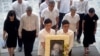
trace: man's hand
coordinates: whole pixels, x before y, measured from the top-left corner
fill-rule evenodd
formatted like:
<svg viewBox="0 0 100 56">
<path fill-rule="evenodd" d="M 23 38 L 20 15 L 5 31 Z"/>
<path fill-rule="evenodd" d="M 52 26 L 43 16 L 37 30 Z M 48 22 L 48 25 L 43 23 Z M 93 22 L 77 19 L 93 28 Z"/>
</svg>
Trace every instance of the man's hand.
<svg viewBox="0 0 100 56">
<path fill-rule="evenodd" d="M 41 42 L 42 47 L 45 49 L 45 42 Z"/>
<path fill-rule="evenodd" d="M 36 33 L 36 37 L 38 37 L 38 33 Z"/>
<path fill-rule="evenodd" d="M 22 39 L 22 35 L 20 34 L 19 33 L 19 38 Z"/>
<path fill-rule="evenodd" d="M 95 29 L 94 34 L 96 34 L 96 30 Z"/>
</svg>

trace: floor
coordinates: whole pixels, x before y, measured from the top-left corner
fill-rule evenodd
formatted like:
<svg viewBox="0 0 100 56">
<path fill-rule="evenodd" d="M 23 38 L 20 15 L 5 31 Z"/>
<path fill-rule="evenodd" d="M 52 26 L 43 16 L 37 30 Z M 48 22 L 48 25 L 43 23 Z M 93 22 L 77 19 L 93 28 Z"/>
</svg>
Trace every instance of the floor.
<svg viewBox="0 0 100 56">
<path fill-rule="evenodd" d="M 0 47 L 4 45 L 4 42 L 2 38 L 3 28 L 3 24 L 6 17 L 7 12 L 8 12 L 11 7 L 10 8 L 11 2 L 11 0 L 0 0 L 0 6 L 1 4 L 0 9 Z M 100 1 L 98 0 L 89 0 L 89 7 L 94 7 L 96 10 L 97 15 L 98 15 L 100 19 L 100 10 L 98 10 L 96 9 L 100 9 L 100 5 L 99 7 L 100 3 Z M 100 53 L 100 21 L 99 19 L 98 24 L 96 35 L 96 43 L 94 44 L 96 47 L 99 53 Z M 33 8 L 33 13 L 34 11 L 37 15 L 39 10 L 38 11 L 39 7 L 38 9 L 38 0 L 28 0 L 30 4 Z M 37 37 L 34 45 L 34 50 L 37 50 L 37 45 L 38 47 L 37 43 L 38 45 L 38 39 Z M 3 53 L 7 52 L 7 49 L 2 49 L 1 47 L 1 53 Z M 80 46 L 83 44 L 77 44 L 75 41 L 75 46 L 78 47 L 76 46 Z M 81 42 L 83 39 L 83 35 L 81 38 Z M 17 47 L 16 50 L 17 52 Z"/>
</svg>

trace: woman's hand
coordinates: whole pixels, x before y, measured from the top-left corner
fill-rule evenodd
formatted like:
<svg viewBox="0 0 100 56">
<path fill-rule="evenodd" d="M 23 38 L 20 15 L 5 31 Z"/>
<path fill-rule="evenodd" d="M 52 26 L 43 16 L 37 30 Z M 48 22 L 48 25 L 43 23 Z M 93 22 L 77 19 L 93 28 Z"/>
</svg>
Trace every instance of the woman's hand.
<svg viewBox="0 0 100 56">
<path fill-rule="evenodd" d="M 6 31 L 3 31 L 3 40 L 6 40 L 8 35 Z"/>
<path fill-rule="evenodd" d="M 96 30 L 95 29 L 94 34 L 96 34 Z"/>
<path fill-rule="evenodd" d="M 3 40 L 6 40 L 6 38 L 4 34 L 3 36 Z"/>
<path fill-rule="evenodd" d="M 20 34 L 19 33 L 19 38 L 22 39 L 22 35 Z"/>
</svg>

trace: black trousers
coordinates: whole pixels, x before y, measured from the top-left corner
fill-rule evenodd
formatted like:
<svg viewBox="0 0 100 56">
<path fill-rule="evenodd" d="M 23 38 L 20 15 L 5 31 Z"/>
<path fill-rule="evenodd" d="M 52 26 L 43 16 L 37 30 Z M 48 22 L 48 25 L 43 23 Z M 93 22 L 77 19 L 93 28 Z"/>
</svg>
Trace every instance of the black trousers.
<svg viewBox="0 0 100 56">
<path fill-rule="evenodd" d="M 17 0 L 12 0 L 12 2 L 16 1 Z"/>
<path fill-rule="evenodd" d="M 59 13 L 59 20 L 58 25 L 58 29 L 60 29 L 62 20 L 65 15 L 65 13 Z"/>
<path fill-rule="evenodd" d="M 79 14 L 80 17 L 79 26 L 77 37 L 77 41 L 78 39 L 79 41 L 82 34 L 82 25 L 83 19 L 85 14 Z"/>
<path fill-rule="evenodd" d="M 55 25 L 51 27 L 53 28 L 51 29 L 56 29 L 56 25 Z"/>
<path fill-rule="evenodd" d="M 46 0 L 41 0 L 41 4 L 42 3 Z"/>
<path fill-rule="evenodd" d="M 72 49 L 69 53 L 69 56 L 73 56 L 71 55 L 72 53 Z"/>
<path fill-rule="evenodd" d="M 22 48 L 22 40 L 21 37 L 20 39 L 18 35 L 18 44 L 19 48 Z"/>
<path fill-rule="evenodd" d="M 89 47 L 90 44 L 88 43 L 83 43 L 84 48 L 85 47 Z"/>
<path fill-rule="evenodd" d="M 36 35 L 36 30 L 32 31 L 27 31 L 23 29 L 22 32 L 22 36 L 24 47 L 24 52 L 25 56 L 32 56 L 31 52 L 32 52 L 35 39 Z"/>
<path fill-rule="evenodd" d="M 22 44 L 23 44 L 21 37 L 20 39 L 18 35 L 18 39 L 17 37 L 18 41 L 18 47 L 21 48 L 22 48 Z M 19 22 L 20 22 L 20 21 L 19 20 Z"/>
</svg>

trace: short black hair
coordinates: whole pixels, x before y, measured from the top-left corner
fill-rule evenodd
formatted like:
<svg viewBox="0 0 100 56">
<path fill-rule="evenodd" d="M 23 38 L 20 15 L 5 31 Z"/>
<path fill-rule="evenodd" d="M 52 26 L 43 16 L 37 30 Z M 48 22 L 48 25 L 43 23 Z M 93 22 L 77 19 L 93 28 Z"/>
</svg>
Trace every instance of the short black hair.
<svg viewBox="0 0 100 56">
<path fill-rule="evenodd" d="M 45 18 L 44 24 L 52 23 L 52 22 L 48 17 L 46 20 Z"/>
<path fill-rule="evenodd" d="M 89 11 L 89 13 L 95 13 L 95 9 L 94 8 L 90 8 Z"/>
<path fill-rule="evenodd" d="M 63 20 L 62 23 L 62 25 L 69 24 L 70 24 L 68 20 Z"/>
</svg>

